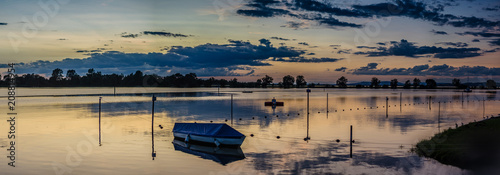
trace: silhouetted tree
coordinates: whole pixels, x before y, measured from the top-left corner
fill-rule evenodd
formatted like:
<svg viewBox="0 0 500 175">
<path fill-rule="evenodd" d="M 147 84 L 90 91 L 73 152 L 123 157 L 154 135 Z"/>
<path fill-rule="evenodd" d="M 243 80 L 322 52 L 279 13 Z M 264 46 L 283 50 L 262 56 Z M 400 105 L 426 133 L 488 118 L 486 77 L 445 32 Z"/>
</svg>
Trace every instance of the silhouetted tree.
<svg viewBox="0 0 500 175">
<path fill-rule="evenodd" d="M 418 78 L 414 78 L 413 83 L 414 88 L 418 88 L 421 82 Z"/>
<path fill-rule="evenodd" d="M 460 79 L 454 78 L 452 81 L 452 85 L 456 86 L 458 89 L 461 85 Z"/>
<path fill-rule="evenodd" d="M 404 85 L 404 88 L 407 89 L 411 88 L 411 84 L 410 80 L 407 80 Z"/>
<path fill-rule="evenodd" d="M 343 76 L 341 76 L 336 82 L 336 83 L 339 87 L 346 88 L 347 86 L 348 79 L 347 79 Z"/>
<path fill-rule="evenodd" d="M 390 85 L 392 89 L 396 89 L 398 84 L 398 80 L 397 79 L 393 79 L 392 81 L 391 79 Z"/>
<path fill-rule="evenodd" d="M 497 83 L 493 80 L 489 79 L 491 80 L 487 80 L 486 85 L 487 88 L 490 89 L 496 89 L 497 85 Z"/>
<path fill-rule="evenodd" d="M 262 84 L 262 79 L 258 79 L 256 82 L 256 87 L 260 87 Z"/>
<path fill-rule="evenodd" d="M 266 76 L 262 78 L 262 86 L 263 88 L 267 88 L 267 85 L 273 82 L 273 78 L 267 75 L 264 75 Z"/>
<path fill-rule="evenodd" d="M 303 75 L 299 75 L 296 77 L 296 81 L 297 87 L 302 87 L 307 85 L 307 81 L 306 83 L 305 79 Z"/>
<path fill-rule="evenodd" d="M 435 80 L 431 79 L 426 79 L 426 81 L 425 81 L 427 85 L 425 86 L 428 88 L 432 88 L 430 89 L 435 88 L 437 87 L 437 84 Z"/>
<path fill-rule="evenodd" d="M 378 78 L 374 77 L 373 77 L 371 81 L 370 88 L 378 88 L 380 85 L 380 80 Z"/>
<path fill-rule="evenodd" d="M 294 77 L 290 75 L 287 75 L 283 77 L 283 81 L 282 84 L 285 88 L 289 88 L 292 87 L 295 81 L 295 78 Z"/>
<path fill-rule="evenodd" d="M 238 85 L 238 83 L 237 78 L 233 78 L 233 79 L 229 81 L 230 88 L 231 87 L 237 87 Z"/>
</svg>

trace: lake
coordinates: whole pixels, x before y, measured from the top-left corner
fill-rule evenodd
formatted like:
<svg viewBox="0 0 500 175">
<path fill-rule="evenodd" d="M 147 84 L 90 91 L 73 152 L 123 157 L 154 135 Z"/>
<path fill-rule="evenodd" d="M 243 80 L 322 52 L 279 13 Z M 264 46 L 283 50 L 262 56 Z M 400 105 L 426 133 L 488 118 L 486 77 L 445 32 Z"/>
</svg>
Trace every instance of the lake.
<svg viewBox="0 0 500 175">
<path fill-rule="evenodd" d="M 307 124 L 307 89 L 285 89 L 187 88 L 116 88 L 116 96 L 113 88 L 17 88 L 15 135 L 15 167 L 9 166 L 10 128 L 7 100 L 7 88 L 2 88 L 0 92 L 3 96 L 0 102 L 5 105 L 0 110 L 2 116 L 0 126 L 0 160 L 1 174 L 316 174 L 332 173 L 349 174 L 467 174 L 471 172 L 417 156 L 409 150 L 419 141 L 428 138 L 445 129 L 500 114 L 498 91 L 475 90 L 471 93 L 463 93 L 459 90 L 347 89 L 331 89 L 313 88 L 309 98 L 309 131 Z M 248 137 L 240 148 L 216 148 L 175 142 L 171 131 L 175 122 L 197 122 L 202 123 L 211 121 L 217 123 L 227 123 Z M 264 106 L 264 102 L 269 101 L 274 97 L 285 104 L 275 108 Z M 151 126 L 152 108 L 152 94 L 156 94 L 153 134 Z M 101 145 L 99 145 L 99 97 L 102 97 L 101 112 Z M 352 159 L 350 155 L 350 126 L 353 130 Z M 233 120 L 231 125 L 231 93 L 233 97 Z M 242 93 L 242 91 L 253 91 L 253 93 Z M 310 140 L 304 140 L 309 135 Z"/>
</svg>

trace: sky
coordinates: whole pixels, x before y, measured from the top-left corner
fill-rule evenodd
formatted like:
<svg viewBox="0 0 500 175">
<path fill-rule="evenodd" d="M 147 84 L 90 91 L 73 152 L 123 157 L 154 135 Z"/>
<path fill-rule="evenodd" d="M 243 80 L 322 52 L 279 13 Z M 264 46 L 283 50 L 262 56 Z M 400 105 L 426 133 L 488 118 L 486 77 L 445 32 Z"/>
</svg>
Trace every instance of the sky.
<svg viewBox="0 0 500 175">
<path fill-rule="evenodd" d="M 341 76 L 347 77 L 350 82 L 368 81 L 374 76 L 385 82 L 395 78 L 402 82 L 416 77 L 422 79 L 432 78 L 444 83 L 450 83 L 453 78 L 484 82 L 489 79 L 500 82 L 500 1 L 490 0 L 449 0 L 433 1 L 399 0 L 395 1 L 327 0 L 191 0 L 177 1 L 89 0 L 85 1 L 65 0 L 30 0 L 26 1 L 2 0 L 0 8 L 0 70 L 5 74 L 7 63 L 16 63 L 16 74 L 34 73 L 49 76 L 54 69 L 60 68 L 65 72 L 72 68 L 80 75 L 84 75 L 90 67 L 105 74 L 116 73 L 129 74 L 139 70 L 147 74 L 170 75 L 176 73 L 195 73 L 202 78 L 212 77 L 229 79 L 236 78 L 240 81 L 254 81 L 266 75 L 274 77 L 276 84 L 285 75 L 304 75 L 307 82 L 324 83 L 334 83 Z"/>
</svg>

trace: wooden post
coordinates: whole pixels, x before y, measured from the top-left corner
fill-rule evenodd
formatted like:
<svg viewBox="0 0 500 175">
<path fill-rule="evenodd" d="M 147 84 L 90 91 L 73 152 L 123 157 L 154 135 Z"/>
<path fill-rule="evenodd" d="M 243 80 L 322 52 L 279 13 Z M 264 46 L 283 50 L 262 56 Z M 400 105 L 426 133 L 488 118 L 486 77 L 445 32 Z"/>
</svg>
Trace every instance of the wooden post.
<svg viewBox="0 0 500 175">
<path fill-rule="evenodd" d="M 352 132 L 353 128 L 351 124 L 350 129 L 350 158 L 352 158 L 352 142 L 353 144 L 352 139 Z"/>
<path fill-rule="evenodd" d="M 116 96 L 116 86 L 114 86 L 114 96 Z"/>
<path fill-rule="evenodd" d="M 440 133 L 440 101 L 438 104 L 438 130 Z"/>
<path fill-rule="evenodd" d="M 231 94 L 231 125 L 233 125 L 233 94 Z"/>
<path fill-rule="evenodd" d="M 101 144 L 101 101 L 102 97 L 99 97 L 99 144 Z"/>
<path fill-rule="evenodd" d="M 326 110 L 327 114 L 329 112 L 328 99 L 328 92 L 327 95 L 327 99 L 326 103 L 327 105 Z"/>
</svg>

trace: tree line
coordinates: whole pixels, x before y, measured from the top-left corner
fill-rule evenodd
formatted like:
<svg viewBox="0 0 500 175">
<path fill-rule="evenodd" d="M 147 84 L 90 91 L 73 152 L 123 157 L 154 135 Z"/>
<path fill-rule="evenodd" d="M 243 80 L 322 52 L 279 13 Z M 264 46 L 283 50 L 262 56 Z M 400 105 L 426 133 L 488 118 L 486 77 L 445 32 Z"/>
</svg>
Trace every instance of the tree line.
<svg viewBox="0 0 500 175">
<path fill-rule="evenodd" d="M 308 84 L 303 75 L 294 76 L 288 75 L 284 76 L 278 83 L 274 83 L 273 77 L 267 75 L 258 79 L 254 82 L 240 82 L 235 78 L 229 80 L 223 79 L 216 79 L 213 77 L 206 79 L 199 79 L 195 73 L 182 74 L 178 73 L 163 77 L 155 74 L 148 75 L 139 70 L 128 75 L 118 74 L 104 74 L 93 69 L 88 69 L 87 73 L 81 76 L 74 70 L 67 70 L 65 76 L 62 69 L 57 68 L 52 71 L 52 75 L 48 78 L 34 73 L 30 74 L 16 75 L 16 84 L 20 87 L 114 87 L 136 87 L 140 86 L 145 87 L 232 87 L 265 88 L 270 87 L 290 88 L 317 87 L 318 84 L 310 83 Z M 437 84 L 435 80 L 426 78 L 424 86 L 418 78 L 414 78 L 413 81 L 406 80 L 402 88 L 436 88 Z M 398 79 L 392 79 L 389 85 L 381 85 L 381 81 L 377 78 L 373 77 L 369 86 L 365 86 L 360 84 L 353 86 L 359 88 L 369 87 L 370 88 L 398 88 Z M 331 87 L 348 88 L 348 79 L 342 75 L 336 82 L 336 85 L 327 85 L 327 87 Z M 459 79 L 453 79 L 452 84 L 458 88 L 465 88 L 468 86 L 461 83 Z M 489 80 L 485 83 L 487 88 L 496 88 L 496 82 Z M 6 74 L 0 82 L 0 86 L 7 86 L 8 77 Z"/>
</svg>

